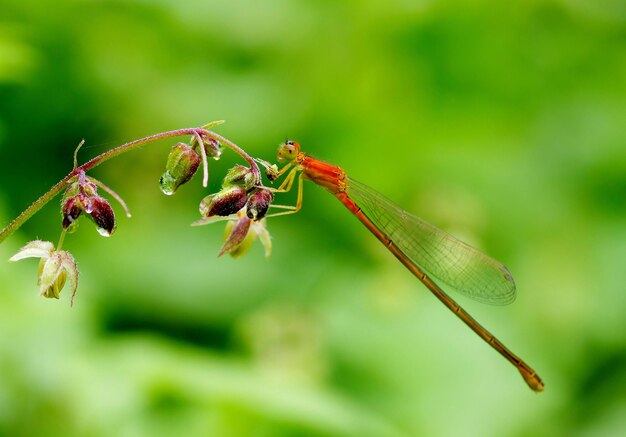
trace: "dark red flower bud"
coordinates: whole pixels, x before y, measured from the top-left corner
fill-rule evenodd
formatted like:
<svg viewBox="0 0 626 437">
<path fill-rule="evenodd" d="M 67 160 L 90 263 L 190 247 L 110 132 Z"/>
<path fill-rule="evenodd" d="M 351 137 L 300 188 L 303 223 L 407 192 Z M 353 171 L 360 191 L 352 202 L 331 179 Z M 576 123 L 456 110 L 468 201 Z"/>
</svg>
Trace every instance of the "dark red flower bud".
<svg viewBox="0 0 626 437">
<path fill-rule="evenodd" d="M 205 217 L 218 216 L 227 216 L 235 213 L 245 206 L 247 197 L 246 189 L 238 185 L 234 185 L 234 186 L 226 188 L 215 194 L 210 195 L 206 197 L 201 201 L 199 209 L 200 213 Z"/>
<path fill-rule="evenodd" d="M 64 202 L 62 208 L 62 217 L 63 215 L 62 225 L 63 229 L 68 229 L 78 218 L 84 209 L 81 199 L 85 197 L 82 195 L 76 195 L 63 200 Z"/>
<path fill-rule="evenodd" d="M 98 196 L 95 196 L 87 199 L 85 203 L 85 211 L 91 218 L 97 226 L 97 230 L 101 235 L 109 237 L 115 229 L 116 225 L 114 211 L 108 202 L 104 199 Z"/>
<path fill-rule="evenodd" d="M 160 188 L 164 194 L 171 195 L 182 185 L 189 181 L 193 176 L 197 170 L 201 161 L 201 156 L 188 145 L 184 143 L 177 143 L 172 149 L 168 157 L 165 173 L 160 177 Z"/>
<path fill-rule="evenodd" d="M 264 188 L 257 188 L 249 197 L 246 206 L 246 213 L 249 218 L 256 221 L 262 219 L 266 214 L 274 197 L 273 193 L 269 190 Z"/>
<path fill-rule="evenodd" d="M 110 236 L 116 227 L 115 216 L 112 208 L 108 202 L 103 198 L 98 196 L 87 196 L 83 194 L 78 194 L 65 199 L 62 208 L 63 221 L 62 222 L 62 227 L 70 232 L 74 230 L 77 225 L 76 221 L 84 211 L 96 225 L 99 233 L 104 236 Z"/>
</svg>

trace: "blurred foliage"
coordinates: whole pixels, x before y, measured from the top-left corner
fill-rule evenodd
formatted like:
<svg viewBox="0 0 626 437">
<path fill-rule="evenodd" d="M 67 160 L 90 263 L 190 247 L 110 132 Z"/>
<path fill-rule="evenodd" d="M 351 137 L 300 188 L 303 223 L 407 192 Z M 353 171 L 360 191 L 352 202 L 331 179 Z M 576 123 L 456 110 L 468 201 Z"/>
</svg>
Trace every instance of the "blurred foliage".
<svg viewBox="0 0 626 437">
<path fill-rule="evenodd" d="M 173 197 L 162 196 L 157 187 L 171 143 L 154 144 L 105 164 L 93 173 L 125 198 L 135 215 L 128 221 L 118 209 L 119 228 L 112 239 L 102 239 L 86 220 L 64 245 L 78 260 L 81 276 L 76 305 L 37 298 L 35 263 L 0 264 L 0 435 L 118 435 L 318 436 L 453 435 L 479 436 L 564 435 L 617 435 L 626 428 L 626 129 L 626 5 L 619 0 L 445 1 L 279 1 L 258 2 L 33 0 L 26 2 L 0 0 L 0 223 L 5 224 L 71 169 L 73 148 L 85 137 L 81 162 L 123 142 L 161 131 L 227 119 L 218 130 L 256 156 L 273 161 L 277 144 L 287 136 L 300 141 L 307 152 L 345 168 L 350 175 L 378 189 L 412 212 L 468 241 L 507 264 L 518 280 L 518 301 L 506 308 L 492 308 L 459 298 L 460 303 L 538 370 L 546 383 L 546 392 L 535 396 L 512 368 L 438 303 L 329 194 L 307 183 L 302 213 L 269 221 L 275 253 L 266 261 L 259 244 L 244 259 L 215 259 L 223 234 L 222 224 L 190 229 L 200 199 L 218 186 L 221 177 L 237 159 L 232 153 L 211 164 L 211 188 L 203 191 L 197 178 Z M 57 202 L 53 202 L 0 247 L 0 259 L 8 259 L 25 242 L 36 237 L 55 241 L 61 228 Z"/>
</svg>

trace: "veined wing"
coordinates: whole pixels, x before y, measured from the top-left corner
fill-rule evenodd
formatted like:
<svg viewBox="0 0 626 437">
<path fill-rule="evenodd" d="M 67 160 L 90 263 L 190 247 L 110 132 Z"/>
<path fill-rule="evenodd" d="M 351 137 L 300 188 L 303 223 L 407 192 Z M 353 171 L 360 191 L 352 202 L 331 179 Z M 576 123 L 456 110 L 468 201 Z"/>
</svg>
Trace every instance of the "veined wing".
<svg viewBox="0 0 626 437">
<path fill-rule="evenodd" d="M 510 304 L 515 298 L 516 287 L 512 276 L 506 267 L 492 258 L 421 219 L 403 210 L 385 197 L 371 188 L 348 177 L 348 194 L 374 224 L 414 263 L 440 283 L 448 286 L 480 302 L 498 305 Z"/>
</svg>

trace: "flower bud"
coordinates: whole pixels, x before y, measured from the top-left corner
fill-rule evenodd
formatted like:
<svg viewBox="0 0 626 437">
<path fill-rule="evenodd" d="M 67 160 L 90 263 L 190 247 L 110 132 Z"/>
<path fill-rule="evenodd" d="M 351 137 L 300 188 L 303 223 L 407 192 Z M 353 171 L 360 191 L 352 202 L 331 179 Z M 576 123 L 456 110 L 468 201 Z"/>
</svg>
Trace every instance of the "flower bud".
<svg viewBox="0 0 626 437">
<path fill-rule="evenodd" d="M 254 185 L 255 179 L 254 174 L 250 168 L 241 165 L 237 165 L 230 169 L 227 173 L 223 180 L 223 187 L 228 187 L 234 185 L 243 185 L 246 189 L 250 189 Z"/>
<path fill-rule="evenodd" d="M 277 180 L 280 175 L 280 173 L 276 164 L 272 164 L 271 166 L 266 167 L 265 172 L 266 177 L 267 177 L 270 182 L 275 182 L 273 181 Z"/>
<path fill-rule="evenodd" d="M 266 214 L 273 199 L 274 195 L 270 190 L 263 188 L 257 188 L 249 197 L 246 206 L 246 211 L 247 217 L 253 220 L 259 220 L 263 218 Z"/>
<path fill-rule="evenodd" d="M 40 293 L 43 297 L 50 298 L 54 298 L 58 299 L 66 281 L 67 275 L 65 270 L 63 269 L 62 258 L 59 253 L 55 253 L 49 258 L 40 260 L 38 275 L 38 285 L 40 288 Z"/>
<path fill-rule="evenodd" d="M 63 218 L 62 223 L 62 227 L 70 232 L 74 231 L 77 225 L 76 220 L 84 211 L 96 225 L 99 233 L 104 236 L 110 236 L 116 227 L 115 216 L 112 208 L 108 202 L 103 198 L 98 196 L 89 197 L 83 194 L 79 194 L 65 199 L 62 208 L 62 212 Z"/>
<path fill-rule="evenodd" d="M 200 213 L 205 217 L 218 216 L 228 216 L 234 214 L 245 206 L 247 197 L 246 189 L 238 185 L 234 185 L 234 186 L 226 188 L 217 193 L 205 197 L 201 202 L 199 208 Z"/>
<path fill-rule="evenodd" d="M 97 231 L 103 236 L 109 237 L 115 229 L 116 225 L 114 212 L 111 206 L 104 198 L 97 196 L 88 199 L 88 201 L 85 206 L 85 210 L 97 226 Z"/>
<path fill-rule="evenodd" d="M 218 141 L 212 138 L 203 138 L 203 141 L 207 157 L 210 157 L 218 161 L 222 152 L 220 145 Z"/>
<path fill-rule="evenodd" d="M 202 135 L 202 147 L 204 147 L 207 157 L 217 160 L 221 157 L 222 150 L 221 149 L 220 144 L 216 139 L 205 137 L 207 136 Z M 197 136 L 194 135 L 191 140 L 191 144 L 195 151 L 198 146 Z"/>
<path fill-rule="evenodd" d="M 76 195 L 63 200 L 62 213 L 63 218 L 62 223 L 62 227 L 72 233 L 76 228 L 78 223 L 76 221 L 84 209 L 83 203 L 81 199 L 85 197 L 82 195 Z"/>
<path fill-rule="evenodd" d="M 193 176 L 197 170 L 201 161 L 201 156 L 188 145 L 184 143 L 177 143 L 172 149 L 167 160 L 165 173 L 160 177 L 160 187 L 162 192 L 167 195 L 174 194 L 178 187 L 189 181 Z"/>
</svg>

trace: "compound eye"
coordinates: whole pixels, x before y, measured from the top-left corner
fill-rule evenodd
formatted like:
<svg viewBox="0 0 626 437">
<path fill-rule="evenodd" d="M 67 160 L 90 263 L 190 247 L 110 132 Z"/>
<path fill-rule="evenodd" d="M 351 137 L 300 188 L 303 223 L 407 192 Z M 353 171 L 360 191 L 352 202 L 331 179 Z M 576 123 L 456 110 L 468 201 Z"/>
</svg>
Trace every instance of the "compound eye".
<svg viewBox="0 0 626 437">
<path fill-rule="evenodd" d="M 287 140 L 279 146 L 278 155 L 277 157 L 278 161 L 290 161 L 296 158 L 300 150 L 300 145 L 296 142 L 291 140 Z"/>
</svg>

